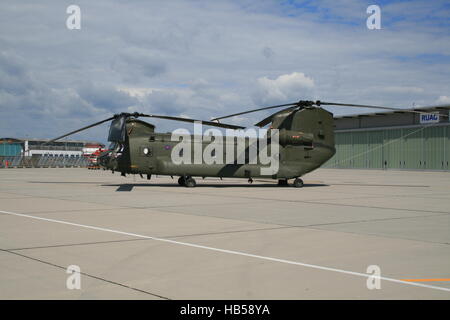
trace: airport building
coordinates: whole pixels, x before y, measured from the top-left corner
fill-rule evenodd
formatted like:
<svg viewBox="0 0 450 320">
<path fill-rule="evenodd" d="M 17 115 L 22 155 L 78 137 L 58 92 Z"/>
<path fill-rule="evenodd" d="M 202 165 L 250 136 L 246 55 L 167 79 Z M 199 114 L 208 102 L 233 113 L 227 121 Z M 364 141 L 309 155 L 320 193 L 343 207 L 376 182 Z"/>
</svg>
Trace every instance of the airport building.
<svg viewBox="0 0 450 320">
<path fill-rule="evenodd" d="M 89 165 L 89 159 L 92 154 L 100 148 L 104 148 L 103 144 L 96 142 L 68 140 L 67 141 L 49 142 L 45 139 L 28 139 L 6 138 L 0 138 L 0 168 L 29 167 L 77 167 Z"/>
<path fill-rule="evenodd" d="M 105 145 L 97 142 L 72 140 L 54 142 L 48 143 L 49 140 L 45 139 L 27 139 L 5 138 L 0 138 L 0 156 L 25 156 L 42 155 L 65 156 L 80 156 L 90 154 L 102 147 Z"/>
<path fill-rule="evenodd" d="M 424 170 L 437 170 L 450 171 L 450 127 L 449 116 L 450 106 L 445 106 L 408 109 L 418 112 L 414 113 L 401 111 L 379 112 L 335 117 L 335 134 L 336 154 L 323 166 L 329 168 L 387 169 Z"/>
</svg>

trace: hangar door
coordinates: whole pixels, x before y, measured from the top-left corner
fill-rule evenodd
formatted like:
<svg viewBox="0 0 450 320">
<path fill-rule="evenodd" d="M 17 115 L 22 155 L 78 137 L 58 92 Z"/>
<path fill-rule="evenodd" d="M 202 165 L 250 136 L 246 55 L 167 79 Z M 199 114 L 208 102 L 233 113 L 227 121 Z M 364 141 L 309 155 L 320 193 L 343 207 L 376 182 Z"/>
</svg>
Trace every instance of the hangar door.
<svg viewBox="0 0 450 320">
<path fill-rule="evenodd" d="M 403 154 L 404 152 L 403 161 L 403 168 L 408 169 L 423 169 L 423 134 L 423 130 L 419 128 L 411 128 L 409 129 L 403 129 Z"/>
<path fill-rule="evenodd" d="M 350 155 L 351 159 L 351 164 L 353 168 L 367 168 L 367 157 L 368 147 L 367 136 L 367 132 L 361 131 L 363 132 L 356 132 L 352 133 L 353 137 L 352 138 L 352 151 Z"/>
<path fill-rule="evenodd" d="M 394 129 L 392 130 L 387 130 L 381 133 L 384 133 L 383 148 L 383 167 L 387 169 L 389 168 L 394 169 L 398 169 L 403 167 L 403 148 L 402 129 Z"/>
<path fill-rule="evenodd" d="M 367 134 L 368 147 L 367 156 L 367 168 L 379 169 L 383 168 L 383 139 L 384 139 L 382 131 L 368 131 Z"/>
<path fill-rule="evenodd" d="M 430 126 L 426 127 L 404 128 L 379 130 L 336 132 L 335 136 L 336 140 L 336 154 L 324 167 L 345 168 L 401 169 L 424 170 L 450 170 L 450 126 Z"/>
<path fill-rule="evenodd" d="M 446 170 L 446 157 L 445 146 L 447 138 L 446 135 L 446 127 L 428 127 L 423 130 L 424 156 L 423 169 L 442 170 Z"/>
</svg>

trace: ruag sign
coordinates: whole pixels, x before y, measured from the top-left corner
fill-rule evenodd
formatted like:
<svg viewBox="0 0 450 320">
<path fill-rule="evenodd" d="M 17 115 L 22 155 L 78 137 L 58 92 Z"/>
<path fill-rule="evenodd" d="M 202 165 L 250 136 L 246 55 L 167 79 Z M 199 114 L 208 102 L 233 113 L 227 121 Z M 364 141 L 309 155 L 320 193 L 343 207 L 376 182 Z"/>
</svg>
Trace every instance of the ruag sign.
<svg viewBox="0 0 450 320">
<path fill-rule="evenodd" d="M 422 124 L 435 123 L 439 123 L 440 118 L 439 117 L 439 113 L 421 113 L 420 116 L 420 123 Z"/>
</svg>

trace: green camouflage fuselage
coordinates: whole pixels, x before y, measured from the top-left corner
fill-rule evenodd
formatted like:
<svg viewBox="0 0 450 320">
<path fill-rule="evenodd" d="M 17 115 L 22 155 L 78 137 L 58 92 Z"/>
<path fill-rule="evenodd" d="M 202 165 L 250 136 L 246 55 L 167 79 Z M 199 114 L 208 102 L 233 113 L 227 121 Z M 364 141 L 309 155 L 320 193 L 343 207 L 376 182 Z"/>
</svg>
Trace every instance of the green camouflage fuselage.
<svg viewBox="0 0 450 320">
<path fill-rule="evenodd" d="M 319 167 L 334 155 L 335 151 L 334 142 L 333 115 L 326 110 L 314 107 L 315 108 L 305 108 L 295 112 L 280 113 L 274 116 L 271 128 L 279 130 L 279 167 L 276 174 L 261 174 L 261 168 L 270 166 L 267 164 L 262 164 L 259 157 L 250 158 L 249 139 L 245 139 L 244 153 L 245 163 L 237 162 L 238 149 L 238 140 L 234 137 L 223 140 L 223 163 L 195 163 L 193 154 L 189 162 L 177 164 L 173 162 L 172 152 L 180 140 L 172 141 L 171 133 L 155 133 L 153 125 L 137 119 L 129 119 L 126 124 L 127 134 L 121 155 L 117 157 L 118 152 L 113 150 L 101 156 L 100 162 L 105 168 L 126 173 L 149 174 L 177 176 L 256 178 L 260 177 L 282 179 L 299 177 Z M 190 138 L 192 151 L 200 146 L 202 155 L 211 141 L 203 141 L 194 146 L 194 139 L 201 139 L 201 137 L 192 135 Z M 227 161 L 227 151 L 232 150 L 234 161 Z M 221 161 L 220 153 L 217 153 L 216 161 Z M 256 149 L 260 145 L 260 141 L 257 142 Z M 270 143 L 268 149 L 270 155 Z"/>
</svg>

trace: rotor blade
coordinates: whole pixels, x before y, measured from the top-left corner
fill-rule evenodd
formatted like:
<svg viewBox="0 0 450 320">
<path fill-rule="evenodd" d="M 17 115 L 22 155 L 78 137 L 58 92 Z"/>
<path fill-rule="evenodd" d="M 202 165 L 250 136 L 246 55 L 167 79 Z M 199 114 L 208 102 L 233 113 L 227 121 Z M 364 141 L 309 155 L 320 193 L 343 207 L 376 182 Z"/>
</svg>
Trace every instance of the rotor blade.
<svg viewBox="0 0 450 320">
<path fill-rule="evenodd" d="M 285 104 L 272 106 L 260 108 L 242 112 L 237 113 L 225 116 L 219 117 L 210 120 L 212 120 L 213 121 L 231 117 L 244 114 L 260 111 L 265 110 L 282 107 L 289 106 L 298 105 L 299 102 L 293 102 L 295 103 L 291 103 Z"/>
<path fill-rule="evenodd" d="M 139 116 L 146 117 L 158 118 L 163 119 L 179 121 L 192 123 L 197 122 L 201 122 L 201 123 L 206 125 L 224 128 L 235 129 L 244 129 L 245 127 L 234 125 L 215 122 L 210 121 L 198 120 L 187 118 L 168 116 L 157 115 L 147 114 L 139 114 Z"/>
<path fill-rule="evenodd" d="M 287 111 L 291 111 L 297 108 L 298 107 L 291 107 L 287 108 L 272 114 L 254 125 L 260 127 L 262 127 L 261 128 L 270 123 L 271 121 L 272 123 L 273 117 L 275 117 L 277 115 Z"/>
<path fill-rule="evenodd" d="M 273 114 L 268 117 L 255 124 L 255 126 L 261 127 L 261 128 L 265 126 L 271 122 L 273 117 L 276 114 Z"/>
<path fill-rule="evenodd" d="M 44 145 L 50 143 L 68 136 L 79 132 L 101 124 L 105 122 L 109 121 L 115 118 L 115 116 L 111 117 L 101 121 L 95 123 L 84 127 L 70 132 L 61 136 L 58 137 L 50 140 L 45 143 L 44 144 Z"/>
<path fill-rule="evenodd" d="M 319 105 L 342 106 L 349 107 L 368 108 L 386 110 L 398 111 L 405 112 L 416 113 L 420 114 L 425 112 L 423 111 L 411 110 L 405 109 L 388 107 L 378 106 L 365 105 L 353 104 L 338 103 L 328 102 L 323 102 L 321 100 Z M 446 115 L 441 115 L 444 116 L 448 116 Z"/>
</svg>

